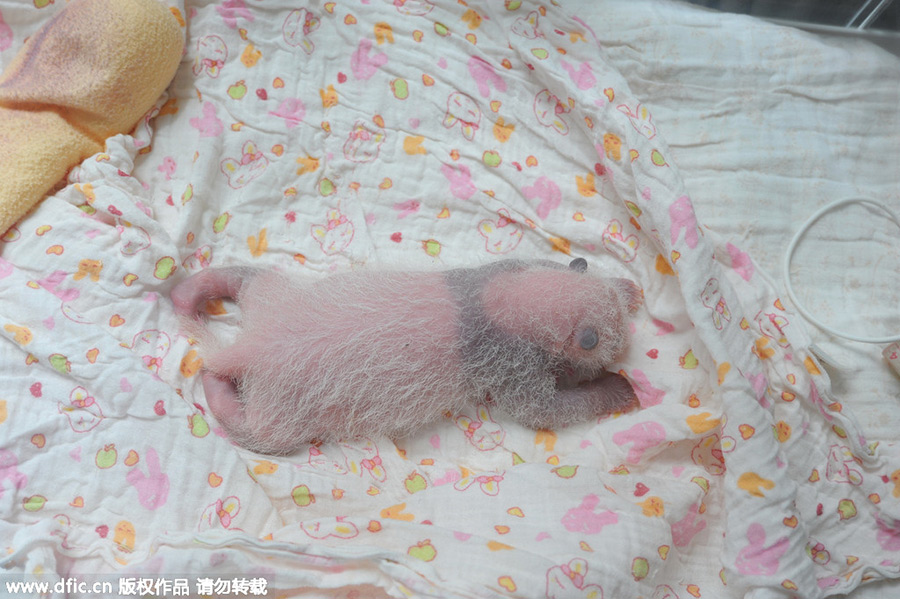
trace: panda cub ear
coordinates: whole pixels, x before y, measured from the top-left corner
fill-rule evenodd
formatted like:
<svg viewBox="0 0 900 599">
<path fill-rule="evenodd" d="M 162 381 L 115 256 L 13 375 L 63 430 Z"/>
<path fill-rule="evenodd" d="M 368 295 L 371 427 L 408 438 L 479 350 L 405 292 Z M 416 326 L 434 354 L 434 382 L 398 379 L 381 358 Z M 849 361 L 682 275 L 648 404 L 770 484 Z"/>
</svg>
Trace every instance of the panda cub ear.
<svg viewBox="0 0 900 599">
<path fill-rule="evenodd" d="M 572 260 L 569 264 L 569 268 L 578 272 L 586 272 L 588 265 L 586 259 L 580 257 Z"/>
</svg>

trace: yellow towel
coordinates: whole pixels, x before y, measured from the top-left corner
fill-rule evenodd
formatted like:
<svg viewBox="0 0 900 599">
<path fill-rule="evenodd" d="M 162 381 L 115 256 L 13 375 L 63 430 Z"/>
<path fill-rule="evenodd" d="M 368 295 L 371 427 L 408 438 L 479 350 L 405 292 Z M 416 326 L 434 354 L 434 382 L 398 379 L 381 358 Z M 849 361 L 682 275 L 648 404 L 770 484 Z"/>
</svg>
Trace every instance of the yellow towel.
<svg viewBox="0 0 900 599">
<path fill-rule="evenodd" d="M 64 177 L 71 167 L 104 148 L 105 140 L 115 134 L 129 132 L 152 106 L 173 77 L 182 55 L 183 35 L 173 14 L 157 0 L 73 0 L 29 39 L 0 78 L 0 234 L 5 232 Z"/>
</svg>

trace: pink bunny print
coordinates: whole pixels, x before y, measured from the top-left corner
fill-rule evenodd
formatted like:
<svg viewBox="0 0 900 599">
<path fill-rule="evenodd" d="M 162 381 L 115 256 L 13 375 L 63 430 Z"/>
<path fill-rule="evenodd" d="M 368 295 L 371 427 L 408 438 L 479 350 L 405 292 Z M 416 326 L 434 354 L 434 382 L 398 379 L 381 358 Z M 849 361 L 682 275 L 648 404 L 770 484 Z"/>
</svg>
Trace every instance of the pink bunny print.
<svg viewBox="0 0 900 599">
<path fill-rule="evenodd" d="M 316 445 L 310 445 L 309 452 L 308 465 L 318 470 L 343 475 L 347 474 L 347 468 L 343 465 L 329 457 L 324 453 Z"/>
<path fill-rule="evenodd" d="M 130 349 L 134 350 L 142 354 L 141 358 L 146 368 L 157 374 L 162 367 L 164 359 L 169 352 L 171 341 L 168 335 L 164 332 L 154 329 L 139 332 L 134 336 Z"/>
<path fill-rule="evenodd" d="M 238 498 L 234 496 L 228 496 L 228 497 L 217 499 L 214 503 L 207 506 L 201 515 L 200 522 L 197 529 L 202 532 L 219 526 L 226 529 L 232 529 L 234 521 L 240 511 L 241 504 Z"/>
<path fill-rule="evenodd" d="M 139 503 L 144 507 L 150 510 L 156 510 L 167 502 L 169 488 L 169 477 L 161 470 L 158 453 L 151 447 L 145 453 L 145 459 L 148 470 L 146 476 L 139 467 L 134 467 L 126 476 L 126 480 L 137 490 Z"/>
<path fill-rule="evenodd" d="M 772 576 L 778 571 L 780 558 L 785 554 L 789 547 L 789 541 L 787 537 L 782 537 L 770 545 L 766 547 L 766 530 L 760 523 L 753 523 L 748 527 L 747 534 L 748 545 L 741 549 L 735 561 L 735 567 L 742 574 L 752 576 Z"/>
<path fill-rule="evenodd" d="M 854 455 L 848 446 L 834 444 L 830 446 L 826 466 L 826 470 L 825 475 L 827 480 L 834 482 L 848 484 L 857 486 L 863 483 L 863 477 L 859 470 L 861 460 Z"/>
<path fill-rule="evenodd" d="M 736 272 L 746 281 L 750 281 L 754 273 L 755 267 L 748 253 L 742 251 L 731 243 L 727 243 L 726 248 L 729 256 L 731 268 Z"/>
<path fill-rule="evenodd" d="M 332 209 L 327 214 L 327 220 L 325 224 L 313 224 L 310 230 L 313 237 L 319 244 L 323 252 L 327 255 L 339 254 L 347 248 L 353 239 L 355 230 L 352 222 L 337 209 Z"/>
<path fill-rule="evenodd" d="M 212 253 L 212 248 L 208 245 L 204 244 L 187 257 L 182 263 L 182 266 L 189 272 L 196 272 L 210 266 L 210 262 Z"/>
<path fill-rule="evenodd" d="M 228 56 L 227 46 L 222 38 L 216 35 L 209 35 L 199 39 L 197 43 L 197 55 L 192 70 L 194 75 L 198 75 L 204 73 L 210 77 L 217 78 Z"/>
<path fill-rule="evenodd" d="M 896 552 L 900 551 L 900 523 L 893 519 L 886 521 L 880 517 L 879 513 L 875 513 L 875 518 L 878 531 L 876 535 L 876 540 L 883 550 Z"/>
<path fill-rule="evenodd" d="M 1 13 L 0 16 L 0 51 L 3 51 L 9 48 L 13 42 L 13 33 L 12 29 L 4 20 Z"/>
<path fill-rule="evenodd" d="M 691 454 L 692 461 L 696 464 L 703 467 L 712 475 L 718 476 L 724 474 L 726 469 L 724 453 L 722 447 L 722 440 L 717 433 L 713 433 L 702 438 L 694 447 Z"/>
<path fill-rule="evenodd" d="M 566 106 L 554 95 L 545 89 L 538 93 L 535 97 L 533 109 L 536 117 L 539 123 L 544 126 L 552 129 L 564 136 L 568 134 L 569 130 L 568 122 L 562 117 L 571 110 Z"/>
<path fill-rule="evenodd" d="M 617 109 L 628 117 L 631 124 L 636 131 L 649 140 L 653 139 L 657 135 L 657 130 L 652 121 L 652 116 L 647 108 L 639 104 L 633 110 L 628 106 L 624 104 L 618 106 Z"/>
<path fill-rule="evenodd" d="M 644 452 L 665 442 L 666 438 L 666 432 L 664 427 L 656 421 L 644 421 L 636 424 L 626 430 L 615 433 L 612 438 L 613 442 L 620 446 L 631 445 L 626 458 L 627 463 L 639 463 L 643 456 Z"/>
<path fill-rule="evenodd" d="M 564 60 L 560 63 L 569 75 L 571 79 L 579 89 L 584 90 L 592 89 L 596 83 L 596 78 L 589 63 L 583 61 L 577 69 L 572 65 Z"/>
<path fill-rule="evenodd" d="M 20 489 L 26 485 L 28 479 L 26 475 L 17 469 L 18 461 L 15 455 L 11 451 L 4 449 L 0 449 L 0 498 L 2 498 L 6 488 L 4 481 L 9 480 L 13 488 Z"/>
<path fill-rule="evenodd" d="M 83 386 L 78 386 L 71 391 L 68 405 L 58 401 L 58 409 L 61 414 L 65 415 L 72 430 L 77 433 L 85 433 L 96 427 L 104 418 L 102 411 L 96 401 Z"/>
<path fill-rule="evenodd" d="M 724 322 L 731 322 L 731 313 L 725 300 L 719 288 L 719 281 L 715 278 L 711 278 L 707 282 L 700 298 L 703 305 L 712 311 L 712 317 L 715 328 L 719 330 L 723 330 Z"/>
<path fill-rule="evenodd" d="M 244 0 L 225 0 L 222 4 L 215 8 L 222 18 L 225 25 L 231 29 L 237 29 L 238 18 L 242 18 L 248 22 L 254 21 L 254 16 L 246 7 Z"/>
<path fill-rule="evenodd" d="M 460 491 L 464 491 L 473 485 L 477 484 L 483 493 L 490 496 L 496 496 L 499 492 L 499 485 L 504 477 L 501 471 L 496 473 L 490 473 L 474 474 L 461 479 L 454 484 L 454 489 Z"/>
<path fill-rule="evenodd" d="M 600 237 L 604 246 L 609 252 L 618 257 L 624 262 L 632 262 L 637 256 L 637 249 L 639 245 L 639 239 L 634 235 L 625 236 L 623 224 L 618 219 L 612 219 Z"/>
<path fill-rule="evenodd" d="M 1 258 L 0 259 L 0 279 L 6 278 L 12 274 L 15 268 L 11 263 Z M 56 272 L 62 272 L 61 270 Z M 62 274 L 65 276 L 65 273 Z"/>
<path fill-rule="evenodd" d="M 547 599 L 604 599 L 603 590 L 598 584 L 587 584 L 585 580 L 588 574 L 588 563 L 580 558 L 574 558 L 566 564 L 555 566 L 549 569 L 546 576 L 546 590 L 545 595 Z"/>
<path fill-rule="evenodd" d="M 282 100 L 276 110 L 268 112 L 271 115 L 283 119 L 288 130 L 292 129 L 301 123 L 306 113 L 306 109 L 304 104 L 300 98 L 289 97 Z"/>
<path fill-rule="evenodd" d="M 660 404 L 667 393 L 662 389 L 655 387 L 644 372 L 639 369 L 634 369 L 629 377 L 633 385 L 635 393 L 642 408 L 645 408 Z"/>
<path fill-rule="evenodd" d="M 618 516 L 610 510 L 604 510 L 598 513 L 595 509 L 599 503 L 599 496 L 590 494 L 583 498 L 579 506 L 568 511 L 561 521 L 563 525 L 568 531 L 586 534 L 599 534 L 605 526 L 618 523 Z"/>
<path fill-rule="evenodd" d="M 268 166 L 269 160 L 262 152 L 257 150 L 255 143 L 247 140 L 242 147 L 242 153 L 240 159 L 230 158 L 224 159 L 220 165 L 220 170 L 226 176 L 229 186 L 235 189 L 243 188 L 253 180 L 261 176 Z"/>
<path fill-rule="evenodd" d="M 671 531 L 674 547 L 685 547 L 690 544 L 695 536 L 705 529 L 707 522 L 699 517 L 699 504 L 694 504 L 688 511 L 684 518 L 671 524 Z"/>
<path fill-rule="evenodd" d="M 362 80 L 368 80 L 383 66 L 388 62 L 387 54 L 381 53 L 370 54 L 374 44 L 370 39 L 364 38 L 359 41 L 358 49 L 352 54 L 350 63 L 352 72 L 357 79 Z"/>
<path fill-rule="evenodd" d="M 531 11 L 526 16 L 517 18 L 511 27 L 512 33 L 527 39 L 535 39 L 542 36 L 539 27 L 539 15 L 538 11 Z"/>
<path fill-rule="evenodd" d="M 457 198 L 463 200 L 468 200 L 477 190 L 472 181 L 470 170 L 467 166 L 462 164 L 458 165 L 443 164 L 440 170 L 449 183 L 449 189 L 452 195 Z"/>
<path fill-rule="evenodd" d="M 434 4 L 429 0 L 393 0 L 393 5 L 400 14 L 412 16 L 423 16 L 429 13 L 434 8 Z"/>
<path fill-rule="evenodd" d="M 359 118 L 355 123 L 344 144 L 343 149 L 343 153 L 345 158 L 353 162 L 360 163 L 367 163 L 376 160 L 379 154 L 380 150 L 385 138 L 385 131 L 379 127 L 375 128 L 371 127 Z"/>
<path fill-rule="evenodd" d="M 457 426 L 464 434 L 471 444 L 481 451 L 489 451 L 501 446 L 505 436 L 505 432 L 500 425 L 493 420 L 487 407 L 482 405 L 478 407 L 476 420 L 464 414 L 457 417 L 456 422 Z"/>
<path fill-rule="evenodd" d="M 301 48 L 306 54 L 312 54 L 315 48 L 313 41 L 308 36 L 319 27 L 320 23 L 319 19 L 305 8 L 293 10 L 284 21 L 282 31 L 284 40 L 289 46 Z"/>
<path fill-rule="evenodd" d="M 481 116 L 481 111 L 476 102 L 470 97 L 460 92 L 453 92 L 448 96 L 446 113 L 443 122 L 443 126 L 449 129 L 454 127 L 458 123 L 460 126 L 462 134 L 467 140 L 472 141 L 479 127 Z"/>
<path fill-rule="evenodd" d="M 685 242 L 688 247 L 692 249 L 697 246 L 699 239 L 697 222 L 695 213 L 693 209 L 692 204 L 688 196 L 681 196 L 669 206 L 669 214 L 671 222 L 671 243 L 673 247 L 678 240 L 682 229 L 685 229 Z"/>
<path fill-rule="evenodd" d="M 364 443 L 360 446 L 351 445 L 346 443 L 341 444 L 344 455 L 347 468 L 350 471 L 363 477 L 365 473 L 374 480 L 380 482 L 385 482 L 387 475 L 377 446 L 373 441 L 366 439 Z"/>
<path fill-rule="evenodd" d="M 772 313 L 765 313 L 761 311 L 756 317 L 756 321 L 760 331 L 763 335 L 776 341 L 780 347 L 788 348 L 790 344 L 784 334 L 784 328 L 788 326 L 789 322 L 785 317 L 780 314 Z"/>
<path fill-rule="evenodd" d="M 507 88 L 505 81 L 499 76 L 492 65 L 480 57 L 472 56 L 468 63 L 468 69 L 470 74 L 475 81 L 477 85 L 480 95 L 486 98 L 490 97 L 490 87 L 493 86 L 499 92 L 505 92 Z"/>
<path fill-rule="evenodd" d="M 328 518 L 307 522 L 301 522 L 300 527 L 311 538 L 320 540 L 332 537 L 340 539 L 349 539 L 358 536 L 359 531 L 356 525 L 351 522 L 346 522 L 344 516 L 338 516 L 332 519 Z"/>
<path fill-rule="evenodd" d="M 492 254 L 506 254 L 515 249 L 523 237 L 523 227 L 509 216 L 509 212 L 505 209 L 499 209 L 497 220 L 487 219 L 480 221 L 478 228 L 479 233 L 485 238 L 485 249 Z"/>
<path fill-rule="evenodd" d="M 537 199 L 539 202 L 536 208 L 536 212 L 539 218 L 546 219 L 552 211 L 556 210 L 560 205 L 562 201 L 562 193 L 558 185 L 546 176 L 542 176 L 537 179 L 533 185 L 522 187 L 522 192 L 526 199 L 533 200 Z"/>
</svg>

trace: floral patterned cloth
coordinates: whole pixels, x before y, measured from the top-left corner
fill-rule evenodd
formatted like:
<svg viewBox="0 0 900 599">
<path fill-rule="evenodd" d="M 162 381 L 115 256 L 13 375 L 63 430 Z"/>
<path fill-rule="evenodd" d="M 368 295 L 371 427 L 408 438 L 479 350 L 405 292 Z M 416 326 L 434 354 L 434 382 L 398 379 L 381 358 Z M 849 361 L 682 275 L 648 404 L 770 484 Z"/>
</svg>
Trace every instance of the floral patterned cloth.
<svg viewBox="0 0 900 599">
<path fill-rule="evenodd" d="M 816 597 L 848 592 L 867 579 L 900 576 L 900 465 L 896 447 L 863 438 L 850 407 L 832 394 L 827 375 L 808 349 L 809 338 L 746 253 L 703 227 L 655 120 L 597 46 L 591 26 L 554 3 L 408 0 L 344 2 L 187 2 L 171 5 L 185 27 L 187 51 L 173 85 L 132 136 L 120 136 L 69 174 L 69 183 L 7 234 L 0 257 L 2 342 L 0 413 L 0 562 L 6 577 L 28 575 L 51 581 L 70 575 L 259 577 L 291 596 L 331 596 L 533 597 Z M 249 262 L 319 276 L 357 264 L 466 265 L 500 257 L 541 257 L 563 261 L 584 255 L 593 270 L 638 281 L 645 303 L 635 316 L 632 346 L 615 366 L 635 385 L 641 409 L 557 431 L 525 430 L 488 405 L 474 405 L 407 439 L 377 438 L 309 447 L 285 458 L 254 455 L 233 447 L 208 412 L 198 379 L 203 357 L 179 331 L 167 294 L 176 281 L 207 266 Z M 27 7 L 9 39 L 9 53 L 55 9 Z M 226 305 L 216 324 L 227 330 L 239 317 Z"/>
</svg>

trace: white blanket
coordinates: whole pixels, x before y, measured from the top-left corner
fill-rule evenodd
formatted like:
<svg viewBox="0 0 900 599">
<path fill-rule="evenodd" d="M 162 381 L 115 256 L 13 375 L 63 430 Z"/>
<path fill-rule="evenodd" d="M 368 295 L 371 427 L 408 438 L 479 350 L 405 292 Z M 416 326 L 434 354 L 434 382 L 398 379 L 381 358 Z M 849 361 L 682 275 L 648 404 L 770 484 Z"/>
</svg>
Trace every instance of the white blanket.
<svg viewBox="0 0 900 599">
<path fill-rule="evenodd" d="M 220 5 L 187 1 L 172 8 L 186 24 L 187 53 L 169 93 L 132 136 L 119 136 L 70 174 L 69 184 L 20 223 L 2 247 L 0 398 L 0 561 L 4 580 L 118 577 L 174 578 L 236 580 L 265 580 L 270 595 L 331 596 L 536 597 L 815 597 L 848 592 L 867 579 L 900 577 L 900 462 L 897 447 L 865 438 L 849 403 L 833 395 L 827 373 L 810 351 L 804 324 L 786 307 L 746 251 L 702 226 L 654 109 L 633 95 L 626 80 L 596 43 L 601 20 L 572 19 L 559 7 L 524 1 L 306 3 L 226 1 Z M 179 330 L 166 294 L 177 280 L 207 266 L 248 262 L 304 272 L 311 278 L 364 263 L 465 265 L 500 257 L 587 257 L 591 269 L 635 279 L 645 292 L 631 348 L 616 366 L 635 386 L 641 409 L 554 432 L 526 430 L 483 404 L 454 415 L 408 439 L 373 439 L 315 446 L 283 459 L 250 454 L 231 445 L 208 412 L 197 375 L 203 358 Z M 24 19 L 16 44 L 41 21 Z M 223 328 L 237 323 L 237 313 L 220 316 Z"/>
</svg>

